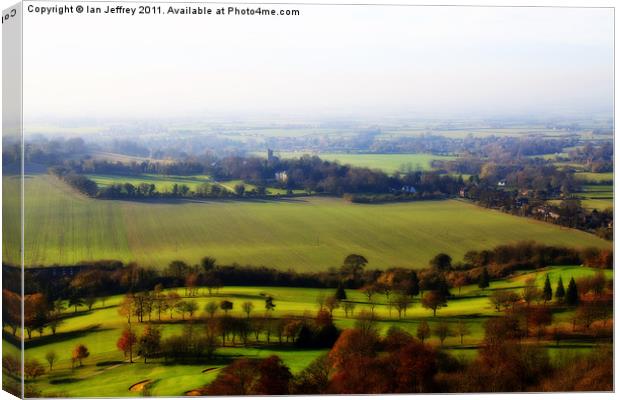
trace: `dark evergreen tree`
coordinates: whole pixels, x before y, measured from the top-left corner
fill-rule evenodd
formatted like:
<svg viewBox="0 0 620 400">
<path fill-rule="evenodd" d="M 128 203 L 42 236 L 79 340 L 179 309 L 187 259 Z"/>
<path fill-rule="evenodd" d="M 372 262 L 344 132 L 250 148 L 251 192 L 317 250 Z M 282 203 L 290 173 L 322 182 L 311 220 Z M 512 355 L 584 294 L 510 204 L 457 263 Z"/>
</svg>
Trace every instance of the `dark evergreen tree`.
<svg viewBox="0 0 620 400">
<path fill-rule="evenodd" d="M 557 299 L 560 301 L 564 300 L 565 294 L 565 290 L 561 276 L 558 281 L 558 282 L 555 294 L 556 299 Z"/>
<path fill-rule="evenodd" d="M 441 273 L 440 278 L 437 282 L 437 287 L 436 285 L 437 290 L 442 296 L 446 297 L 450 297 L 451 295 L 450 290 L 450 286 L 448 282 L 443 274 L 442 275 Z"/>
<path fill-rule="evenodd" d="M 574 306 L 578 305 L 579 301 L 579 296 L 576 283 L 575 284 L 574 278 L 571 278 L 566 293 L 565 300 L 566 304 L 571 305 L 569 306 Z"/>
<path fill-rule="evenodd" d="M 490 279 L 487 268 L 485 267 L 484 267 L 480 276 L 478 284 L 479 288 L 483 289 L 489 287 L 490 285 Z"/>
<path fill-rule="evenodd" d="M 298 334 L 296 342 L 297 346 L 303 348 L 309 348 L 313 346 L 314 342 L 314 333 L 310 326 L 303 324 Z"/>
<path fill-rule="evenodd" d="M 450 270 L 451 266 L 452 259 L 448 254 L 442 253 L 440 253 L 431 259 L 429 263 L 432 268 L 435 268 L 439 270 Z"/>
<path fill-rule="evenodd" d="M 543 299 L 545 303 L 553 298 L 552 297 L 552 290 L 548 274 L 547 274 L 543 290 Z"/>
<path fill-rule="evenodd" d="M 404 294 L 413 297 L 413 296 L 417 296 L 420 292 L 420 284 L 419 279 L 416 272 L 415 271 L 411 271 L 409 278 L 405 283 L 404 286 Z"/>
<path fill-rule="evenodd" d="M 339 284 L 337 289 L 335 297 L 339 300 L 346 300 L 347 298 L 346 292 L 342 284 Z"/>
</svg>

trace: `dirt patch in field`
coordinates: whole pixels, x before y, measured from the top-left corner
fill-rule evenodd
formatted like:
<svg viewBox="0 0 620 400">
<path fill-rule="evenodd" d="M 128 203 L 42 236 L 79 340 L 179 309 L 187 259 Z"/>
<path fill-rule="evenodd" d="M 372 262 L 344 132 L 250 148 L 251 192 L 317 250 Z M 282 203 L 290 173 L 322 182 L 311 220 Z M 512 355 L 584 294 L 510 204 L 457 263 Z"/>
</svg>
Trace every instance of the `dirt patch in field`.
<svg viewBox="0 0 620 400">
<path fill-rule="evenodd" d="M 146 386 L 152 382 L 150 379 L 148 379 L 146 380 L 140 381 L 134 384 L 129 387 L 129 391 L 136 392 L 141 392 L 145 387 Z"/>
<path fill-rule="evenodd" d="M 185 392 L 185 396 L 202 396 L 203 394 L 200 390 L 196 389 L 192 390 Z"/>
</svg>

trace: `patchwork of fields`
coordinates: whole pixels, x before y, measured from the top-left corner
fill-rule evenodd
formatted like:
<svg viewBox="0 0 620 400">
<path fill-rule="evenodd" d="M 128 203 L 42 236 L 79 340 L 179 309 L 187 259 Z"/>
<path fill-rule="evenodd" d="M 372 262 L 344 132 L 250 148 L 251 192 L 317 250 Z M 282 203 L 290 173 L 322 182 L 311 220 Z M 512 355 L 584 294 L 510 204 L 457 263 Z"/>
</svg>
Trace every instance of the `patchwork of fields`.
<svg viewBox="0 0 620 400">
<path fill-rule="evenodd" d="M 153 381 L 152 395 L 178 396 L 209 383 L 217 374 L 217 369 L 237 356 L 263 357 L 273 354 L 279 355 L 294 373 L 298 373 L 326 350 L 311 350 L 299 349 L 292 345 L 266 344 L 266 336 L 260 335 L 261 344 L 244 347 L 239 344 L 217 349 L 217 360 L 194 365 L 166 364 L 156 361 L 145 363 L 138 358 L 133 365 L 123 361 L 123 353 L 116 348 L 116 342 L 127 320 L 119 315 L 117 307 L 123 296 L 115 296 L 107 299 L 104 305 L 98 301 L 91 312 L 81 306 L 75 314 L 71 308 L 66 311 L 63 323 L 54 337 L 46 330 L 41 338 L 36 332 L 31 340 L 26 343 L 26 358 L 44 362 L 46 353 L 53 351 L 59 356 L 53 370 L 34 382 L 44 395 L 59 394 L 71 396 L 91 396 L 95 393 L 104 393 L 108 396 L 129 396 L 141 393 L 128 391 L 131 385 L 147 379 Z M 567 283 L 571 277 L 577 278 L 594 275 L 598 270 L 574 266 L 563 266 L 522 273 L 511 278 L 492 282 L 488 289 L 482 290 L 475 285 L 462 287 L 461 294 L 448 301 L 448 307 L 441 309 L 434 318 L 431 311 L 422 307 L 417 297 L 403 319 L 399 319 L 396 312 L 388 309 L 386 296 L 376 294 L 376 313 L 379 318 L 378 327 L 383 333 L 391 326 L 395 325 L 414 334 L 420 322 L 427 321 L 433 328 L 439 321 L 454 324 L 464 320 L 470 330 L 461 345 L 459 336 L 448 337 L 444 345 L 447 351 L 466 358 L 474 357 L 484 334 L 484 323 L 490 317 L 499 315 L 486 297 L 495 290 L 508 288 L 519 291 L 528 278 L 535 277 L 537 286 L 541 287 L 547 273 L 554 287 L 560 276 Z M 216 295 L 208 296 L 203 288 L 195 299 L 201 311 L 208 301 L 232 300 L 234 305 L 231 315 L 244 317 L 240 304 L 248 300 L 254 304 L 254 317 L 264 313 L 264 298 L 261 294 L 267 293 L 275 299 L 276 308 L 272 316 L 303 315 L 306 311 L 312 316 L 318 309 L 317 298 L 333 294 L 334 289 L 242 287 L 224 287 Z M 559 347 L 554 343 L 545 343 L 552 357 L 590 350 L 594 343 L 563 341 Z M 91 354 L 85 361 L 84 367 L 73 370 L 71 366 L 71 351 L 77 344 L 86 344 Z M 166 312 L 160 325 L 164 337 L 182 332 L 183 324 L 178 323 L 180 316 L 176 315 L 172 324 Z M 359 291 L 347 290 L 347 298 L 356 304 L 355 313 L 368 308 L 366 297 Z M 353 327 L 356 320 L 345 315 L 341 308 L 334 311 L 334 323 L 341 328 Z M 573 311 L 560 311 L 553 315 L 554 323 L 570 326 Z M 437 347 L 440 341 L 434 335 L 428 341 Z M 605 270 L 606 278 L 613 278 L 613 271 Z M 143 327 L 135 322 L 135 328 L 139 334 Z M 184 296 L 184 289 L 177 289 L 178 294 Z M 4 346 L 11 348 L 11 343 L 4 341 Z M 211 372 L 202 372 L 211 368 L 216 368 Z M 203 325 L 197 324 L 199 330 Z"/>
<path fill-rule="evenodd" d="M 417 268 L 427 265 L 429 259 L 439 252 L 446 252 L 458 261 L 467 250 L 488 248 L 521 240 L 535 240 L 543 243 L 581 247 L 585 246 L 610 247 L 610 243 L 587 233 L 485 209 L 457 200 L 373 205 L 351 204 L 340 199 L 315 197 L 265 201 L 179 201 L 140 202 L 89 199 L 76 193 L 65 184 L 47 175 L 31 175 L 26 180 L 25 227 L 26 265 L 71 264 L 86 260 L 113 259 L 138 262 L 144 265 L 163 267 L 176 258 L 194 263 L 207 254 L 216 258 L 218 262 L 273 266 L 285 269 L 292 268 L 300 271 L 320 270 L 339 265 L 349 253 L 359 253 L 368 257 L 370 269 L 397 266 Z M 4 235 L 4 260 L 17 261 L 15 250 L 19 238 L 14 235 Z"/>
</svg>

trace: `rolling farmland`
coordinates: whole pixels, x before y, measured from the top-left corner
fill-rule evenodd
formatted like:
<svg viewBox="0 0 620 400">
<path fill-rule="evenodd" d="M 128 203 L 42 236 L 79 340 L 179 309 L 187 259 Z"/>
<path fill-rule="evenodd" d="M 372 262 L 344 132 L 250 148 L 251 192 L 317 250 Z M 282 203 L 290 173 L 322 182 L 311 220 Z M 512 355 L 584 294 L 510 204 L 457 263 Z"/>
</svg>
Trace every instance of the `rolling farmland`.
<svg viewBox="0 0 620 400">
<path fill-rule="evenodd" d="M 273 266 L 301 270 L 323 270 L 331 266 L 338 266 L 347 254 L 360 253 L 367 257 L 371 268 L 383 268 L 391 266 L 422 267 L 438 252 L 447 252 L 458 261 L 467 250 L 490 248 L 497 245 L 523 240 L 535 240 L 543 243 L 582 247 L 587 246 L 610 247 L 610 243 L 586 233 L 485 209 L 456 200 L 374 205 L 350 204 L 340 199 L 312 197 L 267 201 L 203 201 L 181 200 L 142 202 L 89 199 L 76 193 L 65 184 L 47 175 L 31 175 L 26 182 L 26 265 L 73 264 L 83 260 L 118 259 L 162 268 L 175 258 L 194 263 L 207 254 L 216 258 L 218 262 Z M 14 254 L 5 254 L 8 260 L 15 261 Z M 17 238 L 5 238 L 5 250 L 8 242 Z"/>
</svg>

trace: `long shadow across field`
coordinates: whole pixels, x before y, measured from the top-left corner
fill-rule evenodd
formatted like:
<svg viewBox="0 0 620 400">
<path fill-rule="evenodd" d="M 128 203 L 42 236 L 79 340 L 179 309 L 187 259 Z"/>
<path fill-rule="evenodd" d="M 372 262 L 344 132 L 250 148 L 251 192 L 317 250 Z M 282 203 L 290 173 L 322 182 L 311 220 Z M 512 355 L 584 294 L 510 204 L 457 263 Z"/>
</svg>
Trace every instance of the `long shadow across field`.
<svg viewBox="0 0 620 400">
<path fill-rule="evenodd" d="M 101 332 L 105 331 L 112 330 L 112 328 L 105 328 L 101 329 L 101 324 L 95 324 L 82 329 L 59 333 L 55 335 L 48 335 L 40 337 L 34 337 L 31 339 L 26 341 L 24 345 L 25 349 L 29 349 L 61 341 L 69 340 L 83 337 L 91 333 L 95 332 Z"/>
<path fill-rule="evenodd" d="M 112 198 L 98 198 L 95 200 L 114 201 L 119 201 L 131 203 L 154 204 L 167 204 L 171 205 L 180 204 L 214 204 L 233 203 L 238 202 L 259 204 L 278 203 L 284 203 L 303 204 L 308 202 L 307 198 L 312 196 L 302 196 L 298 197 L 285 197 L 263 198 L 211 198 L 207 199 L 193 198 L 120 198 L 116 199 Z"/>
</svg>

